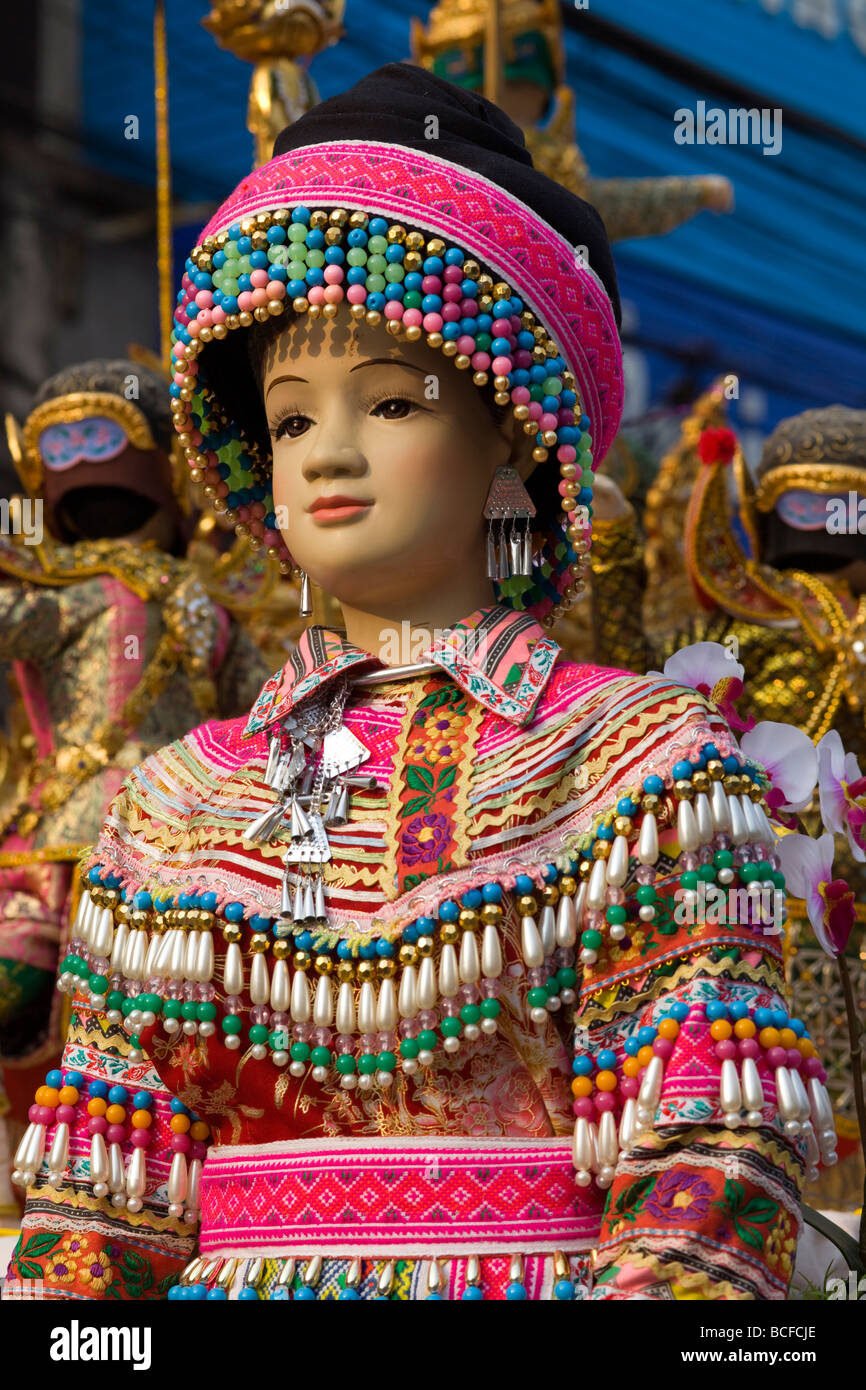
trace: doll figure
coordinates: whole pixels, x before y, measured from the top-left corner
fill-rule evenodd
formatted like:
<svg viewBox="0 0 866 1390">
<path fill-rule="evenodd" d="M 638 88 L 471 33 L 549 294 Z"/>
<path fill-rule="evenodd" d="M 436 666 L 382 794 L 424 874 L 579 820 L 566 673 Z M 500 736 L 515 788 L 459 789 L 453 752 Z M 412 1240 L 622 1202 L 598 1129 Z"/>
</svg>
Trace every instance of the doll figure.
<svg viewBox="0 0 866 1390">
<path fill-rule="evenodd" d="M 567 661 L 547 630 L 579 590 L 589 543 L 593 471 L 619 425 L 622 385 L 616 282 L 603 228 L 592 208 L 533 169 L 518 128 L 492 104 L 408 64 L 387 66 L 299 119 L 214 216 L 188 260 L 177 311 L 172 410 L 194 481 L 288 573 L 296 569 L 340 599 L 346 630 L 312 626 L 242 720 L 210 721 L 147 759 L 128 776 L 82 869 L 84 890 L 60 984 L 74 997 L 64 1064 L 40 1086 L 15 1164 L 29 1201 L 5 1296 L 18 1297 L 37 1272 L 54 1296 L 289 1300 L 786 1298 L 800 1223 L 799 1183 L 832 1148 L 823 1070 L 804 1028 L 784 1007 L 780 927 L 748 885 L 783 896 L 765 769 L 743 755 L 717 706 L 677 683 Z M 740 891 L 726 921 L 709 923 L 693 911 L 699 881 Z"/>
</svg>

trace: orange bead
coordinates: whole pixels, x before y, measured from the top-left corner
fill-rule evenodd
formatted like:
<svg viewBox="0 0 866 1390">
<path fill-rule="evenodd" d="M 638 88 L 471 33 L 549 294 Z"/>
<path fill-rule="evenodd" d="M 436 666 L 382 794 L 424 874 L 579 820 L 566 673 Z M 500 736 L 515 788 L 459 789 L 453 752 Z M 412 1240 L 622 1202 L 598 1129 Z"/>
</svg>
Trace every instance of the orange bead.
<svg viewBox="0 0 866 1390">
<path fill-rule="evenodd" d="M 603 1091 L 610 1092 L 615 1090 L 617 1086 L 617 1078 L 615 1072 L 608 1070 L 601 1070 L 596 1077 L 596 1085 L 598 1090 Z"/>
<path fill-rule="evenodd" d="M 55 1108 L 60 1103 L 59 1096 L 59 1091 L 55 1088 L 46 1085 L 42 1085 L 36 1090 L 35 1099 L 36 1104 L 46 1107 Z"/>
<path fill-rule="evenodd" d="M 150 1128 L 152 1121 L 152 1116 L 149 1110 L 141 1109 L 133 1112 L 131 1119 L 132 1126 L 139 1129 L 145 1129 Z"/>
<path fill-rule="evenodd" d="M 87 1109 L 88 1114 L 93 1117 L 100 1117 L 105 1116 L 108 1107 L 106 1101 L 101 1098 L 93 1098 L 88 1102 Z"/>
<path fill-rule="evenodd" d="M 209 1136 L 210 1132 L 208 1124 L 202 1121 L 197 1121 L 191 1125 L 189 1133 L 192 1140 L 197 1141 L 205 1141 Z"/>
<path fill-rule="evenodd" d="M 780 1035 L 778 1030 L 772 1027 L 768 1027 L 761 1030 L 759 1034 L 759 1041 L 762 1046 L 767 1049 L 780 1045 Z"/>
<path fill-rule="evenodd" d="M 191 1128 L 191 1122 L 189 1116 L 182 1114 L 176 1114 L 171 1117 L 170 1126 L 173 1133 L 180 1134 L 184 1134 Z"/>
<path fill-rule="evenodd" d="M 63 1086 L 59 1092 L 59 1102 L 68 1105 L 75 1105 L 79 1099 L 79 1092 L 77 1088 L 73 1086 Z"/>
<path fill-rule="evenodd" d="M 677 1020 L 673 1018 L 666 1018 L 661 1020 L 658 1026 L 658 1036 L 672 1040 L 676 1038 L 680 1030 L 680 1026 Z"/>
<path fill-rule="evenodd" d="M 798 1040 L 797 1035 L 791 1028 L 782 1028 L 779 1033 L 780 1045 L 787 1049 L 794 1048 Z"/>
<path fill-rule="evenodd" d="M 109 1124 L 122 1124 L 126 1118 L 126 1110 L 122 1105 L 116 1104 L 110 1104 L 105 1113 L 105 1118 Z"/>
<path fill-rule="evenodd" d="M 636 1056 L 627 1056 L 623 1062 L 623 1072 L 626 1077 L 635 1077 L 639 1074 L 640 1068 L 640 1064 Z"/>
<path fill-rule="evenodd" d="M 729 1039 L 732 1033 L 732 1028 L 730 1023 L 726 1020 L 722 1019 L 718 1019 L 711 1024 L 710 1031 L 711 1037 L 716 1041 L 721 1041 Z"/>
<path fill-rule="evenodd" d="M 756 1034 L 757 1030 L 756 1026 L 752 1020 L 748 1018 L 743 1018 L 736 1021 L 733 1028 L 734 1033 L 736 1037 L 741 1039 L 750 1038 Z"/>
<path fill-rule="evenodd" d="M 816 1049 L 811 1039 L 805 1038 L 801 1038 L 797 1040 L 796 1046 L 802 1057 L 806 1059 L 816 1055 Z"/>
<path fill-rule="evenodd" d="M 579 1076 L 574 1078 L 571 1084 L 573 1094 L 577 1099 L 591 1095 L 593 1087 L 591 1078 L 587 1076 Z"/>
<path fill-rule="evenodd" d="M 637 1055 L 637 1059 L 641 1067 L 647 1067 L 655 1055 L 651 1045 L 647 1045 L 640 1048 Z"/>
</svg>

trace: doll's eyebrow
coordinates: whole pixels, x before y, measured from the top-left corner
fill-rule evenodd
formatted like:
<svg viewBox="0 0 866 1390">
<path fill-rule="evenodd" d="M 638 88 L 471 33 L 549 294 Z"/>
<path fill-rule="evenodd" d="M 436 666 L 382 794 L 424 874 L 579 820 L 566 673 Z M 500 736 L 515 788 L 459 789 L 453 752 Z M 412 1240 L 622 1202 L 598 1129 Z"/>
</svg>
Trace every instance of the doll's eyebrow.
<svg viewBox="0 0 866 1390">
<path fill-rule="evenodd" d="M 282 375 L 275 378 L 269 383 L 265 395 L 265 399 L 277 385 L 286 382 L 307 382 L 307 379 L 292 375 Z"/>
<path fill-rule="evenodd" d="M 395 358 L 373 358 L 360 362 L 350 369 L 350 373 L 356 371 L 364 367 L 377 364 L 401 367 L 410 369 L 425 375 L 424 369 L 408 362 Z"/>
</svg>

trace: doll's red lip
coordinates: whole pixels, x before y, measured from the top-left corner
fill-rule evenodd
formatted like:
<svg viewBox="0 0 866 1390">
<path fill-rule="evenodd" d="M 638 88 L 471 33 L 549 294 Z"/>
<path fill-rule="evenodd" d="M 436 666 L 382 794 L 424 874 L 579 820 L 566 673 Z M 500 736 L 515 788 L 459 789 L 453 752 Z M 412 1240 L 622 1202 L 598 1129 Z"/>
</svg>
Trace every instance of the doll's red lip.
<svg viewBox="0 0 866 1390">
<path fill-rule="evenodd" d="M 315 500 L 307 510 L 312 514 L 324 512 L 333 513 L 361 509 L 372 505 L 371 500 L 355 498 L 343 495 L 322 496 Z"/>
</svg>

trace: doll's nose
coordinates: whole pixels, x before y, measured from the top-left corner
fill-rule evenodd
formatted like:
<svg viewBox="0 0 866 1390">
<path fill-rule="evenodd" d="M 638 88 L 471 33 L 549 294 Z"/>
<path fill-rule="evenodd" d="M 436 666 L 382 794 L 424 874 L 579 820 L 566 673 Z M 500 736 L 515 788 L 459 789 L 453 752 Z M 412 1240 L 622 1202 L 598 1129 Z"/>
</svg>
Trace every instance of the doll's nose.
<svg viewBox="0 0 866 1390">
<path fill-rule="evenodd" d="M 311 483 L 319 478 L 354 477 L 362 476 L 369 469 L 365 455 L 350 443 L 342 447 L 331 444 L 324 447 L 316 449 L 306 457 L 302 466 L 303 477 Z"/>
</svg>

